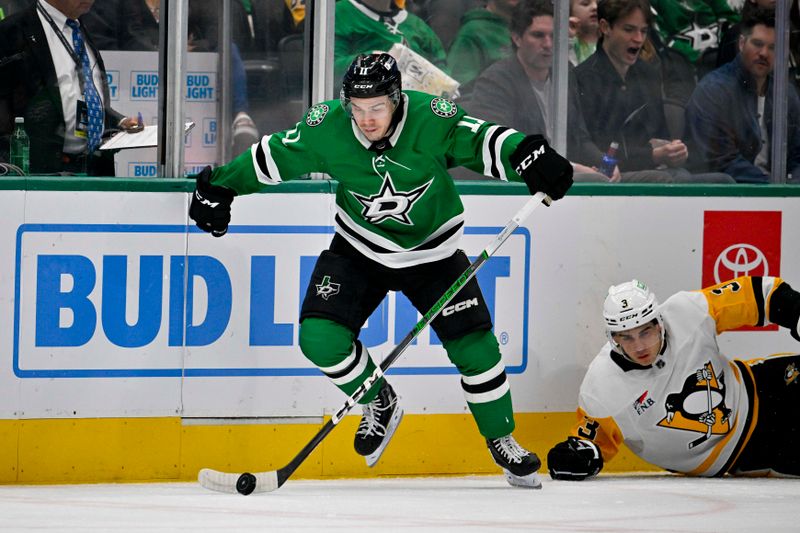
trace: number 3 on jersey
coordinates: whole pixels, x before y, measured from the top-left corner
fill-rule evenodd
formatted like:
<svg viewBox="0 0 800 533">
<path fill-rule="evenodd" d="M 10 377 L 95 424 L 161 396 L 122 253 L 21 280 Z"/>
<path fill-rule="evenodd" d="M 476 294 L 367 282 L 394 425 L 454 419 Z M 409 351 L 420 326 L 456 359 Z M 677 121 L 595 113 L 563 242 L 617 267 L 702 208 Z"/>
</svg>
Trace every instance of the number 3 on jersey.
<svg viewBox="0 0 800 533">
<path fill-rule="evenodd" d="M 599 423 L 585 416 L 584 420 L 584 424 L 578 428 L 577 432 L 580 437 L 593 441 L 597 435 L 597 430 L 599 427 Z"/>
</svg>

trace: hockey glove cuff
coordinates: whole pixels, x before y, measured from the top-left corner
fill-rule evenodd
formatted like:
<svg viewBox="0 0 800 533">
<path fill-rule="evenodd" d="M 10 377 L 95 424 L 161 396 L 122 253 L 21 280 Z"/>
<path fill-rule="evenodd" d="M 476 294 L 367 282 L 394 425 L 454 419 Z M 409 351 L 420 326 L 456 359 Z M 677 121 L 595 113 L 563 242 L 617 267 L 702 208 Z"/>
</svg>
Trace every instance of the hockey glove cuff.
<svg viewBox="0 0 800 533">
<path fill-rule="evenodd" d="M 800 318 L 798 318 L 798 321 L 794 328 L 791 332 L 791 335 L 798 341 L 800 341 Z"/>
<path fill-rule="evenodd" d="M 553 479 L 578 481 L 598 474 L 603 466 L 602 454 L 596 444 L 590 441 L 571 436 L 567 440 L 557 444 L 548 452 L 547 461 L 550 474 Z"/>
<path fill-rule="evenodd" d="M 222 237 L 227 231 L 231 216 L 231 206 L 235 193 L 226 187 L 216 186 L 210 183 L 212 172 L 211 166 L 206 166 L 196 177 L 196 186 L 189 209 L 189 215 L 195 222 L 198 228 L 206 232 L 210 232 L 215 237 Z"/>
<path fill-rule="evenodd" d="M 540 135 L 529 135 L 523 139 L 511 155 L 510 161 L 518 174 L 522 177 L 532 194 L 542 191 L 555 201 L 562 198 L 573 183 L 573 168 L 571 163 L 551 148 L 545 138 Z"/>
<path fill-rule="evenodd" d="M 769 300 L 769 321 L 775 324 L 785 327 L 790 330 L 791 334 L 796 340 L 800 341 L 800 294 L 796 291 L 787 283 L 783 281 L 775 290 Z"/>
</svg>

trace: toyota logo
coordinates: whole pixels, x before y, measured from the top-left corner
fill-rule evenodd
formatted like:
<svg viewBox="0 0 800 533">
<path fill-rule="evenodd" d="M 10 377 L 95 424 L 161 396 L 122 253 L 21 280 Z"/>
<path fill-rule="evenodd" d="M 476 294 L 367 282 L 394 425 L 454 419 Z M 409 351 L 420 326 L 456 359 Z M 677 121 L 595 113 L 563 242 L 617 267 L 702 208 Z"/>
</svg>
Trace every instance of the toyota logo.
<svg viewBox="0 0 800 533">
<path fill-rule="evenodd" d="M 769 269 L 766 257 L 761 250 L 752 245 L 743 243 L 739 243 L 730 246 L 721 252 L 715 261 L 714 270 L 714 275 L 715 283 L 720 283 L 727 280 L 746 275 L 760 275 L 765 276 L 769 275 Z M 733 274 L 729 276 L 726 272 L 724 276 L 720 275 L 720 268 L 725 268 Z M 753 273 L 753 271 L 760 267 L 763 271 L 759 273 Z"/>
</svg>

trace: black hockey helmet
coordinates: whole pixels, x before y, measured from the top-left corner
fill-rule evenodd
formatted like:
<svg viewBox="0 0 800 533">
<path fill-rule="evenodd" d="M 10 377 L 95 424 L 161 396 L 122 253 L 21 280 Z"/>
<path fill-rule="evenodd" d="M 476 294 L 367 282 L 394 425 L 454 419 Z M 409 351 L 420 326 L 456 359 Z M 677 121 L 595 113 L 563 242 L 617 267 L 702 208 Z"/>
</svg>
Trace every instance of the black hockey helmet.
<svg viewBox="0 0 800 533">
<path fill-rule="evenodd" d="M 348 68 L 344 76 L 340 93 L 340 100 L 344 109 L 350 114 L 350 97 L 365 98 L 388 95 L 395 108 L 399 105 L 401 96 L 401 74 L 397 66 L 396 60 L 390 55 L 386 53 L 359 54 Z"/>
</svg>

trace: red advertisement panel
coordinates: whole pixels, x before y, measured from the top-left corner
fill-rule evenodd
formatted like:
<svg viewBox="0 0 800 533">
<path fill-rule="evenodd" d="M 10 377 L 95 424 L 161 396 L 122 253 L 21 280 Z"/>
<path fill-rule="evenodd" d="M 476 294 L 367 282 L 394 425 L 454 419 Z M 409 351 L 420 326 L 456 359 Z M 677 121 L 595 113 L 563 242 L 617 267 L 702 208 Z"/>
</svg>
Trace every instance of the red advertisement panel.
<svg viewBox="0 0 800 533">
<path fill-rule="evenodd" d="M 704 227 L 702 281 L 702 287 L 716 284 L 742 275 L 761 276 L 779 276 L 781 255 L 781 224 L 782 220 L 780 211 L 705 211 L 704 216 Z M 775 330 L 778 326 L 768 326 L 764 328 L 742 328 L 750 330 Z"/>
</svg>

